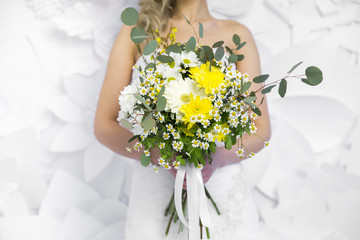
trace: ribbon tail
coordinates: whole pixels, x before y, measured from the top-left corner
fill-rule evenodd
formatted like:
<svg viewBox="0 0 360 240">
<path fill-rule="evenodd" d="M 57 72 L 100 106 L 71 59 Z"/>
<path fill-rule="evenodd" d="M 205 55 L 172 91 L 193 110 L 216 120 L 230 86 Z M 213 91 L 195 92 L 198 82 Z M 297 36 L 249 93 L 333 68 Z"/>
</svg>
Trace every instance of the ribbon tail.
<svg viewBox="0 0 360 240">
<path fill-rule="evenodd" d="M 196 174 L 196 170 L 194 166 L 195 165 L 190 165 L 190 167 L 188 167 L 187 176 L 187 183 L 188 203 L 188 207 L 189 229 L 189 240 L 198 240 L 200 235 L 199 220 L 199 206 L 198 191 L 198 187 Z"/>
<path fill-rule="evenodd" d="M 180 220 L 185 226 L 189 227 L 188 223 L 187 222 L 183 213 L 182 206 L 182 189 L 186 171 L 186 167 L 184 166 L 180 166 L 178 169 L 175 180 L 175 188 L 174 192 L 175 204 L 176 211 L 178 216 Z"/>
<path fill-rule="evenodd" d="M 203 225 L 209 228 L 212 228 L 212 223 L 207 202 L 207 198 L 205 192 L 203 180 L 201 170 L 197 169 L 196 170 L 196 174 L 198 187 L 199 201 L 199 213 L 201 221 Z"/>
</svg>

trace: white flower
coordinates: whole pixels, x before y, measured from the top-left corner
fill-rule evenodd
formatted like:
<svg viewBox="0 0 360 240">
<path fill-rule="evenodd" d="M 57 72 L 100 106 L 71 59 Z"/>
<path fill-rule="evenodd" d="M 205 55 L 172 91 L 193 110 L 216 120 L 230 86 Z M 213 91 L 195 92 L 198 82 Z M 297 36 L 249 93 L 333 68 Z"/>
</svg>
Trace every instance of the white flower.
<svg viewBox="0 0 360 240">
<path fill-rule="evenodd" d="M 175 113 L 177 116 L 182 115 L 179 111 L 179 109 L 181 106 L 190 102 L 190 93 L 192 93 L 193 97 L 200 96 L 200 98 L 205 98 L 207 97 L 203 89 L 197 86 L 197 82 L 187 77 L 184 81 L 182 78 L 179 78 L 169 82 L 166 86 L 164 94 L 164 96 L 167 100 L 166 109 L 164 110 L 171 110 L 171 112 Z"/>
<path fill-rule="evenodd" d="M 244 156 L 244 149 L 243 148 L 239 148 L 236 152 L 236 153 L 239 158 L 243 158 Z"/>
<path fill-rule="evenodd" d="M 159 145 L 159 149 L 163 149 L 165 147 L 165 143 L 163 142 L 162 141 Z"/>
<path fill-rule="evenodd" d="M 199 145 L 199 141 L 195 139 L 193 139 L 192 142 L 191 142 L 193 147 L 198 147 Z"/>
<path fill-rule="evenodd" d="M 166 162 L 165 162 L 164 158 L 160 157 L 159 159 L 158 157 L 158 163 L 163 166 Z"/>
<path fill-rule="evenodd" d="M 134 96 L 134 94 L 139 93 L 137 87 L 133 84 L 126 86 L 123 91 L 122 90 L 118 98 L 120 107 L 121 107 L 121 111 L 131 114 L 133 110 L 135 103 L 136 105 L 137 100 Z"/>
<path fill-rule="evenodd" d="M 190 52 L 184 51 L 181 54 L 181 60 L 185 67 L 194 67 L 198 66 L 199 62 L 199 61 L 195 52 L 191 51 Z"/>
<path fill-rule="evenodd" d="M 256 153 L 252 152 L 247 156 L 250 158 L 252 158 L 255 154 Z"/>
<path fill-rule="evenodd" d="M 265 141 L 264 144 L 265 147 L 269 146 L 269 142 L 267 141 Z"/>
<path fill-rule="evenodd" d="M 255 123 L 251 123 L 250 126 L 250 131 L 251 133 L 255 133 L 257 129 L 257 127 L 253 124 Z"/>
<path fill-rule="evenodd" d="M 177 169 L 179 168 L 180 164 L 180 162 L 179 161 L 175 161 L 173 165 L 174 168 Z"/>
<path fill-rule="evenodd" d="M 148 150 L 144 150 L 145 157 L 146 156 L 150 156 L 150 151 Z"/>
<path fill-rule="evenodd" d="M 171 168 L 171 166 L 167 163 L 165 163 L 163 167 L 168 170 L 172 169 Z"/>
</svg>

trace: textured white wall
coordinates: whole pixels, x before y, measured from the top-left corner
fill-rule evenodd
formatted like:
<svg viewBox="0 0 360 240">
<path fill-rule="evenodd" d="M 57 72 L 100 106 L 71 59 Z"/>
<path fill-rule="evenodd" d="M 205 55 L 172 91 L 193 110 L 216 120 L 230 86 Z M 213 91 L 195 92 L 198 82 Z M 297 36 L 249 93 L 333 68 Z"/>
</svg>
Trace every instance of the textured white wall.
<svg viewBox="0 0 360 240">
<path fill-rule="evenodd" d="M 97 98 L 104 75 L 108 54 L 116 33 L 121 25 L 119 16 L 125 5 L 136 6 L 134 1 L 118 0 L 89 1 L 83 0 L 0 0 L 0 240 L 23 240 L 75 239 L 79 240 L 122 239 L 130 182 L 132 161 L 116 155 L 98 143 L 93 136 L 92 127 Z M 208 0 L 209 7 L 215 17 L 235 19 L 247 25 L 254 34 L 261 56 L 263 73 L 270 73 L 274 80 L 280 77 L 294 64 L 302 60 L 304 64 L 297 72 L 301 73 L 305 66 L 317 65 L 324 71 L 324 82 L 318 87 L 309 87 L 299 83 L 295 78 L 289 85 L 286 99 L 280 99 L 276 93 L 268 95 L 273 131 L 270 148 L 261 152 L 253 160 L 244 162 L 256 202 L 266 231 L 279 240 L 356 240 L 360 239 L 360 138 L 360 127 L 358 121 L 360 102 L 358 91 L 360 84 L 360 0 L 225 0 Z"/>
</svg>

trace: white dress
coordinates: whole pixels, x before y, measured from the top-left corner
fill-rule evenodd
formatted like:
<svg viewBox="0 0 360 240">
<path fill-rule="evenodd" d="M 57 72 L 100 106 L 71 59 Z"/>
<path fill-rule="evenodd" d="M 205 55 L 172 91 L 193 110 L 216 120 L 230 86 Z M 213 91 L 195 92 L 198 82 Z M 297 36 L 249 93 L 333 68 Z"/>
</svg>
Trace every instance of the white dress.
<svg viewBox="0 0 360 240">
<path fill-rule="evenodd" d="M 164 212 L 171 198 L 173 191 L 175 179 L 166 169 L 159 169 L 157 174 L 151 166 L 145 168 L 137 161 L 134 165 L 130 198 L 129 203 L 125 231 L 125 240 L 186 240 L 188 236 L 188 232 L 185 226 L 182 232 L 178 233 L 179 220 L 176 224 L 172 223 L 168 236 L 165 236 L 165 230 L 170 216 L 164 217 Z M 272 240 L 261 232 L 258 214 L 248 187 L 246 181 L 242 162 L 240 162 L 217 169 L 206 184 L 206 186 L 216 203 L 221 213 L 219 217 L 210 201 L 208 205 L 213 226 L 210 230 L 210 240 Z M 133 71 L 132 79 L 137 78 L 137 72 Z M 142 61 L 140 57 L 138 64 Z M 207 239 L 204 234 L 203 239 Z"/>
</svg>

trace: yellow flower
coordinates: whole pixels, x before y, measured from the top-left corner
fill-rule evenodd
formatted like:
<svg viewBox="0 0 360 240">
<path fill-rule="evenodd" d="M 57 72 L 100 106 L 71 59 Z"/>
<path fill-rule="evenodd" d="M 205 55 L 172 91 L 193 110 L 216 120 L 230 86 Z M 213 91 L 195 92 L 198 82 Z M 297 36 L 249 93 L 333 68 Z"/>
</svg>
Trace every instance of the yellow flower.
<svg viewBox="0 0 360 240">
<path fill-rule="evenodd" d="M 190 76 L 197 82 L 199 87 L 201 87 L 205 89 L 205 93 L 208 94 L 212 93 L 212 91 L 216 89 L 223 83 L 225 83 L 224 76 L 225 78 L 225 74 L 220 71 L 222 70 L 216 67 L 212 66 L 211 71 L 209 71 L 209 62 L 205 63 L 207 64 L 203 64 L 199 67 L 194 67 L 190 68 Z"/>
<path fill-rule="evenodd" d="M 211 119 L 212 117 L 209 113 L 212 109 L 213 107 L 210 99 L 206 98 L 200 99 L 200 97 L 198 94 L 195 99 L 192 93 L 190 93 L 190 102 L 186 104 L 182 105 L 179 111 L 183 113 L 184 115 L 182 119 L 185 123 L 189 123 L 188 128 L 190 128 L 194 125 L 190 122 L 190 118 L 193 116 L 203 115 L 205 120 Z"/>
</svg>

